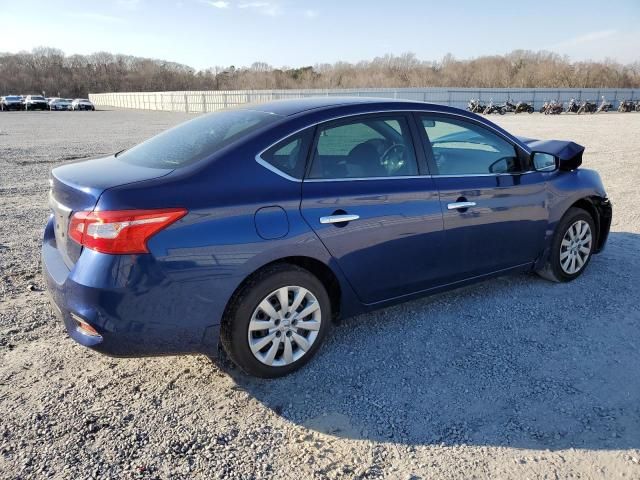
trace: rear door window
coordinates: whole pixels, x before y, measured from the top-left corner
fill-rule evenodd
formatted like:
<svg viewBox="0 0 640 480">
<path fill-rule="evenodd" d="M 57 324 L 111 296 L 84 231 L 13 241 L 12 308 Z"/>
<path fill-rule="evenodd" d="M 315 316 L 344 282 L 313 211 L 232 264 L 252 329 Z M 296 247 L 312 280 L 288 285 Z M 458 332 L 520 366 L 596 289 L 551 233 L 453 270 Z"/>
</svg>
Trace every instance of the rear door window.
<svg viewBox="0 0 640 480">
<path fill-rule="evenodd" d="M 279 172 L 295 179 L 302 179 L 304 175 L 309 145 L 312 139 L 312 129 L 308 129 L 285 139 L 267 150 L 260 157 L 261 159 Z"/>
<path fill-rule="evenodd" d="M 230 110 L 204 115 L 179 125 L 156 136 L 117 155 L 118 159 L 131 164 L 156 168 L 181 168 L 206 158 L 249 133 L 274 122 L 282 117 L 268 113 L 246 110 Z"/>
<path fill-rule="evenodd" d="M 318 138 L 309 175 L 310 179 L 379 178 L 418 175 L 418 167 L 409 127 L 405 117 L 401 115 L 386 115 L 382 117 L 373 116 L 319 126 Z"/>
</svg>

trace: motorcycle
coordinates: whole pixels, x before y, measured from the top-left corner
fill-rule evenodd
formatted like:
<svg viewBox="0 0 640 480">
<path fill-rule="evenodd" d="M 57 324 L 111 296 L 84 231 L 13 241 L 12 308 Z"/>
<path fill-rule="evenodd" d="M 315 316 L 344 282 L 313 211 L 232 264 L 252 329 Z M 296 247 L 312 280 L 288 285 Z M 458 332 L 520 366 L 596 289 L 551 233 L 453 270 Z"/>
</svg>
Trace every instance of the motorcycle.
<svg viewBox="0 0 640 480">
<path fill-rule="evenodd" d="M 625 113 L 634 111 L 636 106 L 633 101 L 629 100 L 621 100 L 619 104 L 618 111 L 618 112 Z"/>
<path fill-rule="evenodd" d="M 540 114 L 545 113 L 548 107 L 550 102 L 546 101 L 545 101 L 539 111 Z"/>
<path fill-rule="evenodd" d="M 534 107 L 531 105 L 525 102 L 519 101 L 515 106 L 515 108 L 514 113 L 518 114 L 519 113 L 530 113 L 530 114 L 534 112 Z"/>
<path fill-rule="evenodd" d="M 604 112 L 608 112 L 609 110 L 613 109 L 613 105 L 611 103 L 607 102 L 606 101 L 604 96 L 602 96 L 602 100 L 600 105 L 597 110 L 596 113 Z"/>
<path fill-rule="evenodd" d="M 571 98 L 567 106 L 566 112 L 569 113 L 577 113 L 580 107 L 580 103 L 574 98 Z"/>
<path fill-rule="evenodd" d="M 559 114 L 563 112 L 564 111 L 563 104 L 560 102 L 556 100 L 552 100 L 552 101 L 548 103 L 546 108 L 544 112 L 546 115 L 549 114 L 553 115 L 554 114 Z"/>
<path fill-rule="evenodd" d="M 503 106 L 497 105 L 493 103 L 493 100 L 490 100 L 489 104 L 488 104 L 483 113 L 484 114 L 486 115 L 494 113 L 500 113 L 498 114 L 503 115 L 505 114 L 505 110 Z"/>
<path fill-rule="evenodd" d="M 586 113 L 594 113 L 597 109 L 597 107 L 595 103 L 588 100 L 584 100 L 586 101 L 583 101 L 579 108 L 577 112 L 577 114 Z"/>
<path fill-rule="evenodd" d="M 513 103 L 509 100 L 507 100 L 503 106 L 505 113 L 509 113 L 514 112 L 512 113 L 517 113 L 516 111 L 517 105 Z"/>
<path fill-rule="evenodd" d="M 486 105 L 482 104 L 479 99 L 471 99 L 468 103 L 467 110 L 473 113 L 479 113 L 477 114 L 483 113 L 486 108 Z"/>
</svg>

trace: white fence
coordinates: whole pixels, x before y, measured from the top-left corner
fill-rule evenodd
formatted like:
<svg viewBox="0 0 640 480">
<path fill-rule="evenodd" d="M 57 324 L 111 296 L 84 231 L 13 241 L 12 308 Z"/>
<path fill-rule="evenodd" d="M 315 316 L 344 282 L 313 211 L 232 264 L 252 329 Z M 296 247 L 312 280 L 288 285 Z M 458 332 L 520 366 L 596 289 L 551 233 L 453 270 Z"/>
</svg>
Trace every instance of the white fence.
<svg viewBox="0 0 640 480">
<path fill-rule="evenodd" d="M 591 88 L 587 89 L 556 89 L 546 88 L 536 89 L 442 88 L 414 88 L 386 89 L 273 90 L 200 91 L 113 93 L 90 94 L 89 98 L 96 106 L 107 107 L 186 112 L 191 113 L 204 113 L 248 103 L 258 103 L 281 99 L 326 96 L 357 96 L 414 100 L 465 108 L 470 98 L 478 98 L 484 102 L 493 101 L 499 103 L 509 100 L 533 103 L 535 110 L 539 109 L 546 100 L 556 100 L 567 103 L 571 98 L 600 102 L 602 95 L 617 108 L 619 100 L 640 100 L 640 89 Z"/>
</svg>

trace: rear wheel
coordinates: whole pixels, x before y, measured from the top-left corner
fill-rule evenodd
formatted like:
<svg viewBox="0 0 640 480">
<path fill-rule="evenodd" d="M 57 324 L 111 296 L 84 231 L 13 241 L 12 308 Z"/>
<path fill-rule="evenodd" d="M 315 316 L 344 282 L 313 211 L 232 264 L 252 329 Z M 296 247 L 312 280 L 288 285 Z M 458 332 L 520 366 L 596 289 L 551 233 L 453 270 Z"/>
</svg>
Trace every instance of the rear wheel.
<svg viewBox="0 0 640 480">
<path fill-rule="evenodd" d="M 319 348 L 330 327 L 331 319 L 331 305 L 325 286 L 311 273 L 294 265 L 283 264 L 270 267 L 260 272 L 246 284 L 233 300 L 223 322 L 221 334 L 222 345 L 231 360 L 247 373 L 258 377 L 271 378 L 283 376 L 299 368 L 312 358 Z"/>
<path fill-rule="evenodd" d="M 544 268 L 537 273 L 542 277 L 555 282 L 568 282 L 580 276 L 587 266 L 591 258 L 596 243 L 596 233 L 594 220 L 588 212 L 579 208 L 571 208 L 565 215 L 559 223 L 554 236 L 549 257 Z"/>
</svg>

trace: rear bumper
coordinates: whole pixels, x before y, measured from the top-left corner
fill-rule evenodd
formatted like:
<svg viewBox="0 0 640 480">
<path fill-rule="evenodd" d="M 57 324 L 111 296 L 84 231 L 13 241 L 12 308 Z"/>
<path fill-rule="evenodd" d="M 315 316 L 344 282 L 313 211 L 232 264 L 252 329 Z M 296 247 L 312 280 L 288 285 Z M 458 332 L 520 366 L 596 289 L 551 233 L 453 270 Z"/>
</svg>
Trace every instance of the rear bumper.
<svg viewBox="0 0 640 480">
<path fill-rule="evenodd" d="M 66 266 L 56 246 L 52 220 L 46 226 L 41 256 L 43 273 L 54 310 L 63 323 L 70 337 L 78 343 L 110 356 L 125 357 L 198 353 L 216 356 L 220 320 L 223 310 L 222 301 L 189 298 L 187 285 L 182 282 L 175 282 L 164 274 L 150 255 L 105 255 L 85 249 L 72 269 Z M 89 335 L 82 328 L 78 320 L 87 322 L 99 335 Z"/>
</svg>

